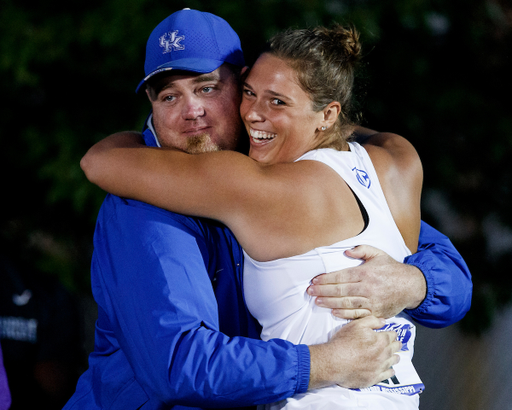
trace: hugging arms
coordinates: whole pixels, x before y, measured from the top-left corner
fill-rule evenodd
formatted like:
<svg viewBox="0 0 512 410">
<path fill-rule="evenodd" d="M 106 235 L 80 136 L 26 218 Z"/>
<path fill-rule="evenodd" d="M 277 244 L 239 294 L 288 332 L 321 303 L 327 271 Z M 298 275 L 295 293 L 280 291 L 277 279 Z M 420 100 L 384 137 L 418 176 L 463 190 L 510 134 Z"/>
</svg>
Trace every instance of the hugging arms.
<svg viewBox="0 0 512 410">
<path fill-rule="evenodd" d="M 94 240 L 95 246 L 92 269 L 93 292 L 99 307 L 95 352 L 90 358 L 90 369 L 82 378 L 70 406 L 93 402 L 113 404 L 128 403 L 136 409 L 146 402 L 208 407 L 258 404 L 276 401 L 318 386 L 335 383 L 350 387 L 365 386 L 389 377 L 397 346 L 389 332 L 372 332 L 383 323 L 373 317 L 353 322 L 341 329 L 329 343 L 317 345 L 294 344 L 276 339 L 266 342 L 257 340 L 261 330 L 247 310 L 242 292 L 244 253 L 229 229 L 210 220 L 188 217 L 115 195 L 109 195 L 100 212 Z M 118 194 L 165 206 L 183 194 L 193 196 L 190 201 L 179 199 L 175 210 L 200 214 L 203 209 L 208 217 L 234 218 L 234 230 L 251 255 L 261 259 L 285 256 L 300 248 L 306 250 L 312 243 L 298 243 L 300 224 L 288 226 L 290 232 L 283 231 L 288 218 L 277 218 L 262 201 L 280 196 L 283 191 L 274 188 L 254 190 L 254 186 L 267 187 L 269 172 L 241 156 L 226 152 L 213 155 L 213 162 L 201 165 L 194 156 L 177 152 L 170 161 L 160 149 L 149 153 L 124 135 L 117 136 L 127 148 L 104 142 L 89 153 L 81 164 L 90 178 L 104 188 Z M 314 284 L 308 290 L 314 295 L 324 291 L 323 303 L 342 316 L 363 316 L 371 312 L 379 316 L 392 316 L 405 308 L 419 322 L 436 328 L 460 319 L 469 307 L 470 280 L 467 268 L 449 241 L 423 223 L 419 235 L 419 253 L 408 257 L 421 271 L 379 255 L 359 267 L 318 277 L 327 285 Z M 205 75 L 177 71 L 155 76 L 156 91 L 150 87 L 148 94 L 154 111 L 143 136 L 146 144 L 197 152 L 196 148 L 183 148 L 182 141 L 208 151 L 220 138 L 217 129 L 229 130 L 223 138 L 233 138 L 237 132 L 238 90 L 224 65 L 218 68 L 204 68 Z M 241 198 L 261 220 L 254 222 L 239 212 L 227 198 L 237 187 L 249 197 Z M 402 141 L 400 137 L 374 133 L 368 141 L 383 145 Z M 254 134 L 257 150 L 268 140 L 279 141 L 269 129 Z M 226 198 L 218 197 L 212 184 L 232 179 L 236 186 L 218 186 Z M 245 169 L 262 176 L 261 180 L 235 179 Z M 211 213 L 207 205 L 223 202 L 226 206 L 219 215 Z M 210 185 L 189 179 L 199 171 L 210 180 Z M 169 161 L 185 179 L 168 176 Z M 280 180 L 282 188 L 289 191 L 297 178 Z M 299 167 L 317 172 L 311 161 L 302 161 Z M 259 89 L 251 81 L 248 96 L 260 95 Z M 220 172 L 214 163 L 219 158 L 228 160 Z M 170 179 L 187 183 L 179 187 L 166 185 Z M 274 227 L 270 238 L 257 232 Z M 389 280 L 382 281 L 382 269 L 391 273 Z M 292 206 L 280 215 L 292 216 L 295 212 Z M 155 41 L 169 31 L 168 27 L 158 32 Z M 235 145 L 228 140 L 222 149 L 233 149 Z M 180 15 L 195 16 L 196 11 L 181 11 Z M 319 133 L 333 124 L 319 124 Z M 287 172 L 290 164 L 277 164 Z M 362 217 L 350 203 L 356 218 Z M 154 72 L 150 65 L 147 79 Z M 340 279 L 344 284 L 331 285 Z"/>
</svg>

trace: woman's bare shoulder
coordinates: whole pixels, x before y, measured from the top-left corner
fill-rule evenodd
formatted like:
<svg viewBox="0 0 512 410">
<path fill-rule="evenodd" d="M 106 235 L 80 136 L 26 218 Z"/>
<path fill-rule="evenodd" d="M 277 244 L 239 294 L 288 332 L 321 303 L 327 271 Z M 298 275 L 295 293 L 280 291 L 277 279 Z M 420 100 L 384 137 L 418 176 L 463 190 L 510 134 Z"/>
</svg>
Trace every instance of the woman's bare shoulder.
<svg viewBox="0 0 512 410">
<path fill-rule="evenodd" d="M 247 252 L 257 260 L 269 260 L 304 253 L 316 247 L 331 244 L 354 235 L 361 230 L 363 224 L 359 209 L 349 188 L 334 170 L 321 162 L 312 160 L 305 160 L 292 163 L 274 165 L 263 169 L 263 174 L 268 173 L 263 179 L 267 189 L 258 193 L 252 192 L 260 197 L 246 208 L 246 215 L 251 216 L 233 229 L 240 232 Z M 265 237 L 265 241 L 260 240 Z"/>
<path fill-rule="evenodd" d="M 376 133 L 369 137 L 365 142 L 364 146 L 370 155 L 375 165 L 383 165 L 389 167 L 394 167 L 400 171 L 414 171 L 415 167 L 421 169 L 421 162 L 418 153 L 412 144 L 405 138 L 399 135 L 392 133 Z"/>
</svg>

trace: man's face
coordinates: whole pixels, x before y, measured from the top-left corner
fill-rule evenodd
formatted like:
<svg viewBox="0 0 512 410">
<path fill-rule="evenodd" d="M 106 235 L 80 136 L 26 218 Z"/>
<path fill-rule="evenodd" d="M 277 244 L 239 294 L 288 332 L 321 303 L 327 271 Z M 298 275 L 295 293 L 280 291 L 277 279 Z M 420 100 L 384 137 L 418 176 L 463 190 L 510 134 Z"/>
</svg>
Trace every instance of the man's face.
<svg viewBox="0 0 512 410">
<path fill-rule="evenodd" d="M 154 87 L 159 94 L 147 92 L 151 102 L 153 111 L 153 124 L 160 143 L 164 147 L 173 147 L 192 154 L 221 150 L 235 150 L 241 129 L 241 122 L 239 114 L 240 94 L 237 78 L 227 66 L 223 65 L 213 72 L 205 74 L 199 74 L 179 72 L 170 74 L 158 79 Z"/>
</svg>

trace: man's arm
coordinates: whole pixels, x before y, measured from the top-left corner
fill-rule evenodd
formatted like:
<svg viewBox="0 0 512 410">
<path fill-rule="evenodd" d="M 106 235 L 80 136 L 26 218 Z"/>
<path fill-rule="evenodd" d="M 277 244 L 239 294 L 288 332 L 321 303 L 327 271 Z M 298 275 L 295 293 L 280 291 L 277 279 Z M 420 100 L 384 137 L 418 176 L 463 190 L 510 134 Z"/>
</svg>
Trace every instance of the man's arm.
<svg viewBox="0 0 512 410">
<path fill-rule="evenodd" d="M 422 222 L 419 243 L 418 252 L 406 258 L 405 263 L 420 269 L 424 275 L 427 283 L 427 295 L 421 304 L 415 309 L 407 310 L 407 313 L 419 323 L 427 327 L 440 328 L 448 326 L 462 319 L 470 308 L 473 286 L 469 269 L 462 257 L 447 237 L 424 222 Z"/>
<path fill-rule="evenodd" d="M 331 385 L 333 377 L 338 380 L 338 384 L 344 387 L 354 388 L 371 386 L 383 380 L 393 377 L 395 373 L 392 366 L 399 362 L 399 356 L 394 354 L 401 349 L 401 343 L 397 341 L 395 332 L 375 332 L 385 324 L 385 320 L 370 316 L 358 320 L 352 321 L 343 327 L 325 344 L 310 346 L 311 358 L 311 377 L 309 388 L 313 389 Z"/>
<path fill-rule="evenodd" d="M 330 343 L 311 347 L 314 363 L 310 366 L 310 353 L 308 347 L 277 339 L 266 342 L 240 337 L 228 337 L 218 331 L 217 306 L 210 279 L 205 267 L 209 249 L 193 233 L 166 218 L 167 212 L 135 201 L 128 201 L 132 206 L 119 205 L 125 201 L 117 198 L 115 219 L 110 217 L 98 225 L 96 234 L 102 238 L 95 241 L 95 264 L 103 266 L 94 282 L 96 299 L 102 311 L 106 312 L 114 335 L 133 370 L 136 379 L 148 396 L 169 404 L 206 407 L 231 406 L 244 406 L 272 402 L 303 392 L 308 388 L 337 383 L 361 387 L 373 384 L 392 375 L 391 365 L 396 362 L 399 345 L 393 332 L 374 332 L 372 320 L 342 329 Z M 324 362 L 331 363 L 332 373 L 321 368 Z"/>
<path fill-rule="evenodd" d="M 134 201 L 127 201 L 109 195 L 106 205 L 116 210 L 98 222 L 96 234 L 93 287 L 99 308 L 107 314 L 109 328 L 127 359 L 137 381 L 149 397 L 171 405 L 183 405 L 195 407 L 243 406 L 276 401 L 306 390 L 309 382 L 309 350 L 306 345 L 296 346 L 286 341 L 276 340 L 269 343 L 245 338 L 230 338 L 218 331 L 217 305 L 210 278 L 204 264 L 208 262 L 208 246 L 191 226 L 186 225 L 187 219 L 181 216 L 171 219 L 168 212 Z"/>
<path fill-rule="evenodd" d="M 320 306 L 333 309 L 333 315 L 344 318 L 358 318 L 373 314 L 379 317 L 391 317 L 404 310 L 415 320 L 424 326 L 432 328 L 440 328 L 448 326 L 462 319 L 470 308 L 472 291 L 471 273 L 461 256 L 451 243 L 448 238 L 422 221 L 418 252 L 406 258 L 405 263 L 399 263 L 380 250 L 367 246 L 361 246 L 349 252 L 351 256 L 366 260 L 363 264 L 357 267 L 318 276 L 308 290 L 309 295 L 317 296 L 316 303 Z"/>
<path fill-rule="evenodd" d="M 418 252 L 406 259 L 408 276 L 402 275 L 402 279 L 412 285 L 409 289 L 410 294 L 405 305 L 408 314 L 422 325 L 435 328 L 448 326 L 463 318 L 470 308 L 472 291 L 472 284 L 470 272 L 462 257 L 452 244 L 448 238 L 422 221 L 418 247 Z M 364 140 L 365 144 L 385 145 L 387 139 L 402 138 L 393 134 L 385 134 L 386 138 L 382 138 L 383 134 L 367 128 L 357 127 L 355 131 L 356 140 Z M 423 301 L 417 307 L 418 298 L 425 290 L 426 285 L 426 295 Z M 419 271 L 424 275 L 424 282 L 420 280 Z M 405 272 L 404 266 L 401 270 Z M 419 269 L 412 268 L 413 265 Z"/>
<path fill-rule="evenodd" d="M 346 319 L 355 319 L 373 315 L 384 318 L 390 318 L 404 310 L 417 308 L 423 301 L 427 293 L 426 279 L 418 268 L 396 261 L 383 251 L 367 245 L 362 245 L 345 252 L 347 256 L 356 259 L 364 260 L 364 263 L 358 266 L 317 276 L 313 281 L 307 292 L 312 296 L 318 296 L 315 303 L 322 307 L 333 309 L 333 314 L 338 317 Z"/>
<path fill-rule="evenodd" d="M 407 258 L 404 264 L 396 262 L 385 253 L 374 248 L 364 246 L 348 252 L 352 257 L 364 259 L 365 263 L 361 266 L 327 274 L 316 277 L 308 291 L 311 296 L 318 296 L 316 303 L 323 307 L 332 308 L 335 315 L 346 319 L 363 317 L 371 313 L 379 317 L 390 317 L 405 309 L 414 319 L 424 326 L 436 328 L 445 327 L 454 323 L 462 318 L 470 308 L 472 289 L 471 276 L 467 266 L 448 238 L 426 224 L 422 222 L 419 240 L 418 252 Z M 362 143 L 370 143 L 382 140 L 374 137 L 382 134 L 359 126 L 355 134 L 357 140 Z M 386 135 L 391 138 L 391 134 Z"/>
</svg>

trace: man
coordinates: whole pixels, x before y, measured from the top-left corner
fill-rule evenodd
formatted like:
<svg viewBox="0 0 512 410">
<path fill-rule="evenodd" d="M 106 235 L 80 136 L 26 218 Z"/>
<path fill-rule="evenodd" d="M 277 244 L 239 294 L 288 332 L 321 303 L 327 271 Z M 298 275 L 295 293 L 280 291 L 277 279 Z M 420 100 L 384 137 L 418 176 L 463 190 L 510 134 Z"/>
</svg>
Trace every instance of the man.
<svg viewBox="0 0 512 410">
<path fill-rule="evenodd" d="M 294 345 L 282 340 L 260 341 L 258 326 L 245 307 L 241 287 L 243 257 L 240 247 L 228 229 L 212 221 L 175 214 L 146 204 L 108 195 L 100 211 L 94 239 L 95 247 L 91 271 L 93 291 L 98 307 L 95 350 L 90 357 L 88 370 L 79 381 L 76 393 L 65 408 L 137 408 L 224 407 L 245 406 L 276 401 L 308 389 L 336 383 L 348 387 L 364 386 L 390 376 L 397 344 L 392 333 L 372 331 L 383 323 L 373 316 L 351 322 L 337 333 L 328 344 L 314 346 Z M 218 149 L 234 149 L 240 132 L 238 75 L 244 64 L 238 37 L 224 20 L 210 14 L 186 9 L 170 16 L 157 26 L 148 40 L 145 70 L 146 76 L 139 86 L 149 83 L 148 94 L 154 111 L 143 136 L 148 145 L 178 148 L 192 153 Z M 417 308 L 425 296 L 425 280 L 419 270 L 412 275 L 413 290 L 397 295 L 398 302 L 390 309 Z M 372 293 L 356 293 L 344 301 L 376 314 L 383 299 L 374 297 Z M 446 317 L 435 314 L 436 320 L 446 323 Z M 338 285 L 327 285 L 328 293 L 336 289 Z M 310 291 L 317 293 L 320 288 L 315 285 Z M 323 303 L 332 304 L 328 294 Z M 367 314 L 356 309 L 355 315 Z M 81 165 L 87 170 L 85 159 Z"/>
</svg>

